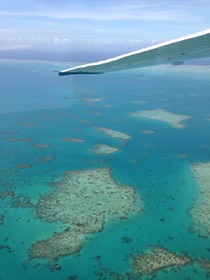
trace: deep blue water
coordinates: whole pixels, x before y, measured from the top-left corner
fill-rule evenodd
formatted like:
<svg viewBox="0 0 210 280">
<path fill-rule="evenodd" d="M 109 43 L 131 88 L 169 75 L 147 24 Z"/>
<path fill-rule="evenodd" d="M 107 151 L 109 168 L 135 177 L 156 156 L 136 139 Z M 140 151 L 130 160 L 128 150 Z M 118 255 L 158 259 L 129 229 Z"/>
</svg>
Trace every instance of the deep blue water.
<svg viewBox="0 0 210 280">
<path fill-rule="evenodd" d="M 134 187 L 144 200 L 144 212 L 131 219 L 123 221 L 116 221 L 106 226 L 102 232 L 91 235 L 79 253 L 58 259 L 62 270 L 52 271 L 39 259 L 29 262 L 27 252 L 32 243 L 38 240 L 45 239 L 61 229 L 63 225 L 46 223 L 36 218 L 32 208 L 11 207 L 10 198 L 0 200 L 0 214 L 5 216 L 0 226 L 0 280 L 19 279 L 31 279 L 35 280 L 50 279 L 77 279 L 81 280 L 114 279 L 107 275 L 100 279 L 97 273 L 102 269 L 123 275 L 127 271 L 132 271 L 128 255 L 146 251 L 150 245 L 160 245 L 173 252 L 180 253 L 185 252 L 194 259 L 204 258 L 210 261 L 210 241 L 188 231 L 192 222 L 188 211 L 199 195 L 198 185 L 192 175 L 190 169 L 191 164 L 210 160 L 210 69 L 193 66 L 173 68 L 160 67 L 100 75 L 74 76 L 59 77 L 55 71 L 72 66 L 57 63 L 1 60 L 0 65 L 1 88 L 0 93 L 0 143 L 1 191 L 12 190 L 16 196 L 21 195 L 29 197 L 31 201 L 36 202 L 42 194 L 52 191 L 48 183 L 58 180 L 65 170 L 79 170 L 100 167 L 109 167 L 116 182 Z M 164 108 L 170 112 L 192 116 L 183 123 L 187 126 L 182 129 L 176 129 L 162 122 L 132 118 L 129 114 L 141 110 L 151 110 Z M 206 272 L 196 263 L 176 271 L 171 270 L 158 272 L 156 279 L 208 279 Z M 129 134 L 132 138 L 125 143 L 118 139 L 112 139 L 94 130 L 95 126 L 106 127 Z M 120 148 L 118 153 L 110 155 L 96 155 L 92 153 L 94 146 L 101 143 Z M 68 143 L 60 139 L 65 137 L 72 137 L 84 139 L 85 143 Z M 82 98 L 103 98 L 102 101 L 89 104 Z M 131 238 L 132 242 L 125 244 L 121 241 L 124 236 Z M 142 130 L 153 130 L 155 134 L 143 134 Z M 37 148 L 36 144 L 50 145 L 45 149 Z M 21 164 L 28 164 L 30 168 L 17 168 Z M 46 156 L 52 158 L 50 162 L 45 161 Z M 95 259 L 97 255 L 101 255 L 100 262 Z M 186 154 L 181 158 L 179 154 Z"/>
</svg>

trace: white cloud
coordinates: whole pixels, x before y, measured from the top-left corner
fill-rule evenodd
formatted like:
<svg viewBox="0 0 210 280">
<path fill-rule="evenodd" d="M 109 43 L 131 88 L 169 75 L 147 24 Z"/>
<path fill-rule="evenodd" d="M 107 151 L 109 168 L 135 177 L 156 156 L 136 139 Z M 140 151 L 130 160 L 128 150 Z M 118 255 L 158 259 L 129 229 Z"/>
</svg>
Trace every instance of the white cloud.
<svg viewBox="0 0 210 280">
<path fill-rule="evenodd" d="M 19 49 L 31 47 L 33 45 L 11 45 L 13 46 L 9 45 L 11 46 L 2 46 L 0 47 L 0 51 L 11 50 Z"/>
<path fill-rule="evenodd" d="M 54 38 L 54 42 L 56 43 L 60 41 L 60 38 Z"/>
<path fill-rule="evenodd" d="M 134 48 L 142 45 L 158 43 L 152 39 L 157 37 L 159 42 L 182 36 L 204 29 L 205 23 L 209 21 L 209 13 L 210 3 L 202 13 L 196 12 L 200 9 L 198 3 L 195 10 L 195 5 L 194 0 L 192 0 L 190 5 L 176 0 L 167 1 L 163 0 L 128 0 L 87 0 L 69 1 L 61 0 L 60 1 L 51 0 L 49 5 L 46 5 L 46 1 L 36 0 L 36 6 L 34 1 L 24 0 L 7 0 L 5 5 L 0 4 L 0 8 L 1 26 L 10 26 L 11 28 L 0 29 L 0 44 L 1 48 L 7 46 L 28 45 L 48 47 L 58 47 L 78 46 L 78 48 L 95 46 L 95 48 L 102 46 L 111 47 L 118 44 L 125 45 Z M 17 1 L 23 4 L 17 5 Z M 205 22 L 205 17 L 208 18 Z"/>
<path fill-rule="evenodd" d="M 0 17 L 37 17 L 59 19 L 76 19 L 91 20 L 104 21 L 115 20 L 113 21 L 122 20 L 131 20 L 154 21 L 158 21 L 162 22 L 167 21 L 176 21 L 174 22 L 186 21 L 201 18 L 197 13 L 191 13 L 189 9 L 183 9 L 183 7 L 179 5 L 173 6 L 169 8 L 155 4 L 126 4 L 122 2 L 121 4 L 114 3 L 110 5 L 103 5 L 95 6 L 91 5 L 83 7 L 74 5 L 70 5 L 61 9 L 60 7 L 52 8 L 47 7 L 43 7 L 39 10 L 30 10 L 22 12 L 16 12 L 0 11 Z"/>
<path fill-rule="evenodd" d="M 71 41 L 67 38 L 63 38 L 63 42 L 68 42 Z"/>
</svg>

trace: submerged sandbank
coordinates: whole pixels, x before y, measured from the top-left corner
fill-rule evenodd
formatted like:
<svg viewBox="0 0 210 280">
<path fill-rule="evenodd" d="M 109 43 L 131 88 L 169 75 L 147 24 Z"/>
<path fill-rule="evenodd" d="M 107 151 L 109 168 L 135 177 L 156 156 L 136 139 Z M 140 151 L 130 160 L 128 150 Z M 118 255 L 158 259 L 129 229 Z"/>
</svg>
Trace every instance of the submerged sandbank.
<svg viewBox="0 0 210 280">
<path fill-rule="evenodd" d="M 193 205 L 190 210 L 190 212 L 193 222 L 191 229 L 191 230 L 196 232 L 200 235 L 204 237 L 210 237 L 210 162 L 203 162 L 205 163 L 193 164 L 191 168 L 191 169 L 194 176 L 199 186 L 199 196 L 195 203 Z"/>
<path fill-rule="evenodd" d="M 112 138 L 119 138 L 123 140 L 127 140 L 131 138 L 128 134 L 123 133 L 109 128 L 101 127 L 94 127 L 97 131 L 101 132 Z"/>
<path fill-rule="evenodd" d="M 175 128 L 184 128 L 185 126 L 181 123 L 182 121 L 190 118 L 190 116 L 175 114 L 167 111 L 163 109 L 159 109 L 155 110 L 146 110 L 140 111 L 133 113 L 131 113 L 131 117 L 132 116 L 140 118 L 146 118 L 154 120 L 166 122 L 170 125 Z"/>
<path fill-rule="evenodd" d="M 140 212 L 142 208 L 141 198 L 132 187 L 119 185 L 114 181 L 110 173 L 109 169 L 95 169 L 75 171 L 69 171 L 65 172 L 61 180 L 54 185 L 55 189 L 52 193 L 41 196 L 39 201 L 35 207 L 37 217 L 46 221 L 65 224 L 67 228 L 64 232 L 58 233 L 47 239 L 35 242 L 30 248 L 29 253 L 29 258 L 41 258 L 56 259 L 61 256 L 77 252 L 82 246 L 87 234 L 102 231 L 105 224 L 113 220 L 125 219 Z"/>
</svg>

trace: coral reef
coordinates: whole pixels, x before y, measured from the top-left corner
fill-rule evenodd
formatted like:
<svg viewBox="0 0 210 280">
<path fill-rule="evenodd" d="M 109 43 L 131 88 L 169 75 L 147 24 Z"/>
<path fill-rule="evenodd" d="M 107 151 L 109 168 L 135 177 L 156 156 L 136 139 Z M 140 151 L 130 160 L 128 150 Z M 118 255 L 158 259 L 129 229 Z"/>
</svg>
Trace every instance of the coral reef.
<svg viewBox="0 0 210 280">
<path fill-rule="evenodd" d="M 94 154 L 109 154 L 117 152 L 120 149 L 116 148 L 103 144 L 98 144 L 93 151 Z"/>
<path fill-rule="evenodd" d="M 33 244 L 29 252 L 31 258 L 40 257 L 45 258 L 45 257 L 54 259 L 56 253 L 56 258 L 68 254 L 78 251 L 82 244 L 87 234 L 98 232 L 102 230 L 105 224 L 110 221 L 129 217 L 140 212 L 142 208 L 141 198 L 137 194 L 134 189 L 128 186 L 117 185 L 114 181 L 108 169 L 92 169 L 88 170 L 72 171 L 65 172 L 61 180 L 55 184 L 55 188 L 53 192 L 42 196 L 35 207 L 37 217 L 49 222 L 58 222 L 68 225 L 68 231 L 54 235 L 46 240 L 39 241 Z M 43 248 L 48 247 L 48 254 Z M 60 245 L 63 249 L 60 251 L 59 247 Z M 71 248 L 69 244 L 74 244 Z"/>
<path fill-rule="evenodd" d="M 93 105 L 95 103 L 100 102 L 104 99 L 102 98 L 80 98 L 79 100 L 83 101 L 86 105 Z"/>
<path fill-rule="evenodd" d="M 103 133 L 112 138 L 119 138 L 123 140 L 127 140 L 130 139 L 130 136 L 127 134 L 117 131 L 107 128 L 101 127 L 95 127 L 96 130 Z"/>
<path fill-rule="evenodd" d="M 31 122 L 27 123 L 20 123 L 19 126 L 28 127 L 35 127 L 39 125 L 35 123 L 29 123 Z"/>
<path fill-rule="evenodd" d="M 28 164 L 24 163 L 25 164 L 19 164 L 15 166 L 20 169 L 31 168 L 32 166 L 32 164 Z"/>
<path fill-rule="evenodd" d="M 188 256 L 182 255 L 178 255 L 169 251 L 162 247 L 156 246 L 158 247 L 154 246 L 150 248 L 152 250 L 148 253 L 141 253 L 140 255 L 136 256 L 133 257 L 132 264 L 133 270 L 140 276 L 147 275 L 151 275 L 156 273 L 160 270 L 176 266 L 184 266 L 184 265 L 192 263 L 192 261 Z"/>
<path fill-rule="evenodd" d="M 36 143 L 34 144 L 33 145 L 33 146 L 39 149 L 46 149 L 52 146 L 49 144 Z"/>
<path fill-rule="evenodd" d="M 210 179 L 210 162 L 204 162 L 206 163 L 193 164 L 191 169 L 194 176 L 199 185 L 200 194 L 198 198 L 192 206 L 189 212 L 192 218 L 193 222 L 191 229 L 191 231 L 193 231 L 199 234 L 200 236 L 205 237 L 209 237 L 210 235 L 210 189 L 209 185 Z"/>
<path fill-rule="evenodd" d="M 50 162 L 56 159 L 55 158 L 54 156 L 46 156 L 42 158 L 42 161 L 45 162 Z"/>
<path fill-rule="evenodd" d="M 191 118 L 188 116 L 171 113 L 163 109 L 159 109 L 155 110 L 146 110 L 140 111 L 133 113 L 131 113 L 131 117 L 132 116 L 140 118 L 146 118 L 155 120 L 160 121 L 166 122 L 170 125 L 175 128 L 184 128 L 185 126 L 181 123 L 182 121 Z"/>
<path fill-rule="evenodd" d="M 155 131 L 151 130 L 141 130 L 141 133 L 146 134 L 152 134 L 157 133 Z"/>
<path fill-rule="evenodd" d="M 86 142 L 82 139 L 78 138 L 67 137 L 63 137 L 65 138 L 60 139 L 66 142 L 79 143 L 81 143 Z"/>
<path fill-rule="evenodd" d="M 64 231 L 65 232 L 55 234 L 51 237 L 45 240 L 37 241 L 36 243 L 32 244 L 31 248 L 29 250 L 29 256 L 31 259 L 34 258 L 39 258 L 52 259 L 57 260 L 59 257 L 68 255 L 76 252 L 80 250 L 85 239 L 84 235 L 79 233 L 78 231 L 68 229 Z"/>
</svg>

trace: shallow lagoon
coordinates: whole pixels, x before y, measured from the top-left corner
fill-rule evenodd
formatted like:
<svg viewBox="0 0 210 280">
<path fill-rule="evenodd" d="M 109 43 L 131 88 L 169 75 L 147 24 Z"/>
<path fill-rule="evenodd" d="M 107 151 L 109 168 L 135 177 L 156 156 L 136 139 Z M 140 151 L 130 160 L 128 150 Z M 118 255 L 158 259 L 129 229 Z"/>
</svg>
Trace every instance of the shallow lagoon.
<svg viewBox="0 0 210 280">
<path fill-rule="evenodd" d="M 132 259 L 139 255 L 149 253 L 151 247 L 162 248 L 178 255 L 184 255 L 193 260 L 190 264 L 183 266 L 160 268 L 156 275 L 157 279 L 208 279 L 209 271 L 201 266 L 200 260 L 210 261 L 210 253 L 209 236 L 201 236 L 197 230 L 190 211 L 197 205 L 199 194 L 199 183 L 192 171 L 192 165 L 210 161 L 210 124 L 209 120 L 210 108 L 210 81 L 208 68 L 195 66 L 156 67 L 102 75 L 91 76 L 58 77 L 54 70 L 59 70 L 67 66 L 48 62 L 12 61 L 3 60 L 1 64 L 2 85 L 0 111 L 1 172 L 0 237 L 0 279 L 84 279 L 130 279 L 144 279 L 133 269 Z M 55 260 L 37 259 L 30 260 L 29 253 L 32 244 L 40 240 L 45 240 L 66 229 L 66 225 L 60 221 L 51 223 L 36 216 L 35 206 L 43 195 L 53 194 L 58 183 L 66 171 L 93 170 L 97 168 L 107 168 L 116 184 L 129 186 L 135 190 L 143 200 L 143 211 L 126 219 L 115 219 L 106 224 L 101 232 L 90 234 L 78 252 Z M 162 109 L 178 115 L 185 115 L 191 118 L 182 121 L 183 129 L 177 129 L 162 121 L 135 118 L 130 114 L 141 111 Z M 129 139 L 114 138 L 96 129 L 98 126 L 129 135 Z M 92 153 L 96 145 L 106 145 L 117 149 L 116 153 Z M 148 274 L 145 278 L 151 279 L 154 275 Z M 149 130 L 155 133 L 141 133 Z M 84 141 L 72 141 L 72 139 L 81 139 Z"/>
</svg>

